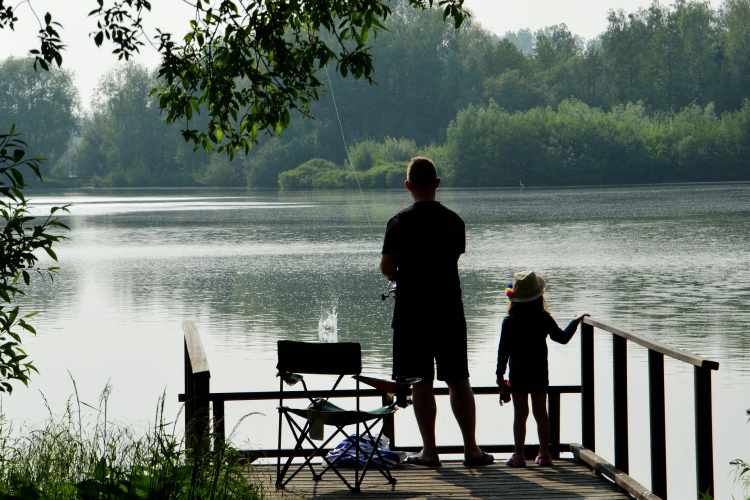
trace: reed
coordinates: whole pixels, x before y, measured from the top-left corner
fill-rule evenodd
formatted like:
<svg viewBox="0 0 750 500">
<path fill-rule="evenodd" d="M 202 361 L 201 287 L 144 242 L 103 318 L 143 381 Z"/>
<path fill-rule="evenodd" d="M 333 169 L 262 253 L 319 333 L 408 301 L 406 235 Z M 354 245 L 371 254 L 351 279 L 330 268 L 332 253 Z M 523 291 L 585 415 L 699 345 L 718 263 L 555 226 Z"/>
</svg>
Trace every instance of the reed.
<svg viewBox="0 0 750 500">
<path fill-rule="evenodd" d="M 211 452 L 188 449 L 174 422 L 167 422 L 164 416 L 164 395 L 159 400 L 153 425 L 142 431 L 116 424 L 107 419 L 107 404 L 111 391 L 108 385 L 100 396 L 98 408 L 81 402 L 76 394 L 69 398 L 62 416 L 55 416 L 50 409 L 50 418 L 39 426 L 28 426 L 15 430 L 7 420 L 0 416 L 0 499 L 90 500 L 141 499 L 188 500 L 265 499 L 264 482 L 258 479 L 239 451 L 228 443 Z"/>
</svg>

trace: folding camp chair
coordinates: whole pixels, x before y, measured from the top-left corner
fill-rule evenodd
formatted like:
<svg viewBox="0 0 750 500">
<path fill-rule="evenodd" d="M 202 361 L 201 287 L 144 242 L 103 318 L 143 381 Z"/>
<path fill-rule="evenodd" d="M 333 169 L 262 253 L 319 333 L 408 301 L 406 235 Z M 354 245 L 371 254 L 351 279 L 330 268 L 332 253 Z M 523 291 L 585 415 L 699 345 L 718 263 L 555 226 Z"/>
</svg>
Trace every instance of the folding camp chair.
<svg viewBox="0 0 750 500">
<path fill-rule="evenodd" d="M 369 412 L 360 410 L 361 346 L 357 343 L 311 343 L 287 341 L 278 341 L 278 368 L 280 379 L 279 422 L 277 474 L 277 487 L 282 488 L 303 469 L 309 468 L 315 481 L 320 480 L 328 471 L 333 471 L 351 491 L 358 492 L 368 469 L 373 465 L 391 485 L 397 481 L 390 473 L 377 446 L 383 434 L 383 427 L 374 439 L 372 429 L 386 417 L 393 414 L 398 409 L 397 401 Z M 332 397 L 343 397 L 336 394 L 336 389 L 345 375 L 353 375 L 356 382 L 356 389 L 353 396 L 356 401 L 356 411 L 345 410 L 328 401 Z M 300 381 L 310 404 L 304 409 L 289 408 L 283 405 L 285 383 L 293 385 Z M 336 375 L 337 379 L 329 391 L 309 391 L 302 374 Z M 281 460 L 281 437 L 284 417 L 296 441 L 294 451 L 282 467 Z M 340 433 L 348 442 L 342 453 L 333 459 L 329 459 L 322 451 Z M 341 460 L 352 447 L 355 451 L 353 484 L 348 481 L 341 472 Z M 336 431 L 319 446 L 313 442 L 313 438 L 322 439 L 322 425 L 335 427 Z M 373 445 L 369 454 L 363 451 L 360 442 L 367 435 Z M 316 472 L 311 462 L 314 457 L 322 458 L 324 467 L 320 473 Z M 289 473 L 295 455 L 302 455 L 305 461 L 293 471 Z M 351 425 L 356 425 L 356 433 L 352 436 L 347 435 L 343 428 Z M 392 387 L 401 388 L 410 384 L 391 382 Z M 301 426 L 294 416 L 305 420 Z M 322 395 L 326 398 L 313 398 L 312 395 Z M 347 391 L 346 397 L 352 397 L 352 391 Z M 361 466 L 359 457 L 367 460 Z M 305 448 L 304 444 L 309 444 L 312 448 Z"/>
</svg>

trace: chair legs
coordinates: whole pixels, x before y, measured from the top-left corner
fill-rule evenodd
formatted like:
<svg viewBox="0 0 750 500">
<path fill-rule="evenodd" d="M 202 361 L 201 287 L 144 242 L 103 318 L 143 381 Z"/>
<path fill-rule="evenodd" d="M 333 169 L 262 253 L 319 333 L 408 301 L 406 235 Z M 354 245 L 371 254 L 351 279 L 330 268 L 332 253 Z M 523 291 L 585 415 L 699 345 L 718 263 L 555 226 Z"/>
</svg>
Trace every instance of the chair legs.
<svg viewBox="0 0 750 500">
<path fill-rule="evenodd" d="M 320 480 L 325 473 L 332 470 L 351 491 L 358 492 L 369 467 L 372 463 L 384 477 L 388 480 L 389 484 L 395 484 L 396 480 L 390 473 L 377 446 L 383 434 L 383 427 L 378 434 L 377 439 L 373 439 L 372 430 L 383 419 L 376 419 L 368 426 L 366 422 L 363 423 L 364 431 L 359 437 L 366 435 L 372 440 L 373 446 L 360 473 L 358 465 L 355 469 L 354 485 L 350 484 L 344 477 L 335 465 L 353 446 L 359 450 L 358 442 L 346 434 L 343 427 L 337 426 L 337 430 L 322 444 L 318 446 L 311 440 L 308 434 L 310 426 L 309 420 L 302 428 L 288 413 L 284 414 L 296 441 L 294 451 L 303 450 L 311 453 L 304 453 L 304 462 L 286 477 L 295 455 L 289 456 L 282 469 L 279 458 L 277 469 L 276 487 L 283 488 L 301 471 L 305 468 L 309 468 L 315 481 Z M 331 461 L 321 452 L 341 432 L 349 442 L 341 454 Z M 323 459 L 326 465 L 319 474 L 315 472 L 311 460 L 318 455 Z M 309 450 L 302 447 L 305 441 L 313 448 Z M 379 461 L 374 460 L 376 454 Z"/>
<path fill-rule="evenodd" d="M 342 428 L 338 428 L 337 432 L 328 438 L 321 446 L 317 446 L 310 438 L 308 434 L 309 428 L 309 420 L 302 429 L 286 412 L 285 415 L 288 423 L 297 443 L 293 451 L 301 450 L 306 451 L 308 450 L 302 447 L 305 440 L 312 446 L 311 453 L 303 455 L 305 460 L 301 465 L 284 480 L 287 472 L 294 458 L 294 454 L 288 458 L 286 463 L 281 471 L 277 476 L 277 481 L 276 486 L 279 488 L 284 488 L 288 482 L 307 466 L 310 468 L 314 480 L 320 480 L 322 474 L 317 474 L 311 464 L 311 460 L 328 445 L 339 432 L 342 432 Z M 351 491 L 355 490 L 334 466 L 334 471 L 341 480 Z M 329 466 L 337 461 L 339 457 L 331 463 L 321 452 L 321 457 Z"/>
</svg>

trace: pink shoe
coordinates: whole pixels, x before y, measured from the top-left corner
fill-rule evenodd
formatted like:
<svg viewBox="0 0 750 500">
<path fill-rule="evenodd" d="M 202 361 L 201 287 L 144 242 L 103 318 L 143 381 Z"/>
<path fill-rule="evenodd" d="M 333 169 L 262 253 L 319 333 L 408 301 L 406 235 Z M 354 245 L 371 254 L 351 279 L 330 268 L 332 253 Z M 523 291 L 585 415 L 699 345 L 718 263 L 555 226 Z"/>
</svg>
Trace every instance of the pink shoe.
<svg viewBox="0 0 750 500">
<path fill-rule="evenodd" d="M 510 458 L 506 460 L 506 465 L 513 467 L 526 467 L 526 460 L 524 455 L 518 455 L 514 453 Z"/>
<path fill-rule="evenodd" d="M 535 460 L 536 463 L 541 466 L 552 466 L 552 459 L 550 454 L 548 453 L 539 453 Z"/>
</svg>

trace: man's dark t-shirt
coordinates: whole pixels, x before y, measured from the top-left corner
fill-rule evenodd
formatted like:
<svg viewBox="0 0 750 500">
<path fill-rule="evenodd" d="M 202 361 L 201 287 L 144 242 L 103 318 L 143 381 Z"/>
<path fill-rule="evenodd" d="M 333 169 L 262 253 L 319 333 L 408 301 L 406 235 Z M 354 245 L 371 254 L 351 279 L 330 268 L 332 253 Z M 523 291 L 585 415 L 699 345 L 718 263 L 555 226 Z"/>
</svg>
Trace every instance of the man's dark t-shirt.
<svg viewBox="0 0 750 500">
<path fill-rule="evenodd" d="M 386 231 L 382 254 L 398 254 L 398 267 L 396 301 L 392 325 L 395 328 L 408 328 L 416 323 L 425 326 L 432 324 L 446 326 L 459 323 L 465 328 L 465 324 L 458 271 L 458 256 L 465 252 L 465 224 L 457 214 L 435 201 L 421 201 L 413 204 L 390 219 Z"/>
</svg>

